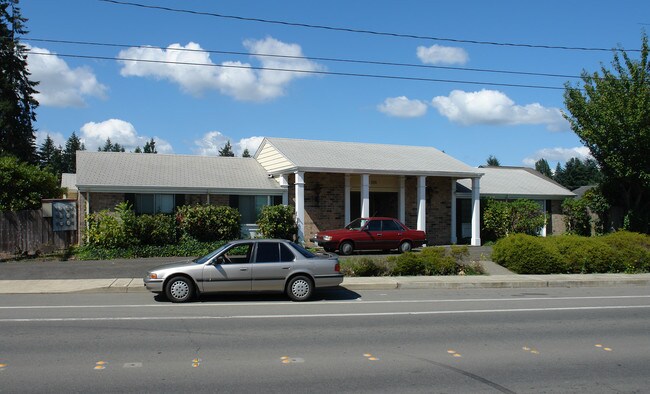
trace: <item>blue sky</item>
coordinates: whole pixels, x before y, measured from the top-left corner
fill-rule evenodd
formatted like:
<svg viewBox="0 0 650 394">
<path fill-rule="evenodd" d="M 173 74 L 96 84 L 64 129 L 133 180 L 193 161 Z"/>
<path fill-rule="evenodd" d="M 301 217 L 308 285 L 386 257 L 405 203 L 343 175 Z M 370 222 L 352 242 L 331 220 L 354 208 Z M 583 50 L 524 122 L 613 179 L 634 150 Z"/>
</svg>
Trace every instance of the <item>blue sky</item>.
<svg viewBox="0 0 650 394">
<path fill-rule="evenodd" d="M 144 8 L 92 0 L 23 0 L 20 5 L 29 33 L 22 41 L 31 47 L 28 62 L 33 79 L 40 81 L 36 124 L 39 145 L 48 133 L 60 145 L 75 131 L 92 151 L 108 137 L 132 150 L 154 137 L 159 153 L 217 155 L 217 149 L 230 139 L 237 154 L 247 147 L 252 153 L 263 136 L 436 147 L 472 166 L 483 165 L 490 154 L 496 156 L 503 165 L 530 165 L 543 156 L 554 167 L 556 163 L 589 154 L 561 116 L 563 109 L 563 90 L 491 85 L 496 84 L 562 87 L 567 80 L 578 84 L 578 79 L 430 68 L 346 63 L 312 59 L 327 58 L 577 76 L 584 70 L 594 71 L 612 61 L 612 52 L 515 47 L 393 37 L 272 24 Z M 131 0 L 140 4 L 253 18 L 451 39 L 574 47 L 639 49 L 642 30 L 650 25 L 650 2 L 646 1 L 496 1 L 399 1 L 367 0 L 293 1 Z M 250 69 L 246 66 L 334 73 L 370 74 L 478 83 L 416 81 Z M 41 40 L 80 41 L 123 46 L 69 44 Z M 114 58 L 147 59 L 158 62 L 121 61 Z M 173 64 L 169 61 L 208 64 L 202 66 Z M 258 54 L 288 55 L 292 58 L 267 57 Z M 215 53 L 207 51 L 243 52 L 243 55 Z"/>
</svg>

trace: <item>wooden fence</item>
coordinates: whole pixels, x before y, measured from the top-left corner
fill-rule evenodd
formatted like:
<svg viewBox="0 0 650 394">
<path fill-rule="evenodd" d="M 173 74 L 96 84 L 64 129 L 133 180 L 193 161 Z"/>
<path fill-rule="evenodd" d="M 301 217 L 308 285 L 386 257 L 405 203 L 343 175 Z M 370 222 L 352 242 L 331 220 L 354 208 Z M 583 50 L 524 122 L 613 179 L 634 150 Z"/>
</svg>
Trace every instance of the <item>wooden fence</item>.
<svg viewBox="0 0 650 394">
<path fill-rule="evenodd" d="M 43 210 L 29 210 L 31 211 L 7 212 L 0 212 L 0 258 L 21 255 L 34 255 L 44 253 L 49 253 L 58 250 L 63 250 L 76 243 L 77 235 L 77 231 L 53 231 L 52 218 L 43 216 Z"/>
</svg>

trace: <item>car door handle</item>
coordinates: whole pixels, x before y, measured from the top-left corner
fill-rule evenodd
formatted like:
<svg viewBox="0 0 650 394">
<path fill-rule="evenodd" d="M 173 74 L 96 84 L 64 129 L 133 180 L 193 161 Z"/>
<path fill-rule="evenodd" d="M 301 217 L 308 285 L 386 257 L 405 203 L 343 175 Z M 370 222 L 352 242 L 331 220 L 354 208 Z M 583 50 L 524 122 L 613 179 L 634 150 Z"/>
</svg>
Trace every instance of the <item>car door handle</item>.
<svg viewBox="0 0 650 394">
<path fill-rule="evenodd" d="M 380 233 L 378 233 L 377 236 L 380 237 L 383 235 Z"/>
<path fill-rule="evenodd" d="M 249 269 L 245 267 L 241 267 L 240 270 L 241 271 L 246 271 Z"/>
<path fill-rule="evenodd" d="M 282 267 L 283 270 L 287 270 L 291 268 L 292 267 L 288 266 L 286 267 Z"/>
</svg>

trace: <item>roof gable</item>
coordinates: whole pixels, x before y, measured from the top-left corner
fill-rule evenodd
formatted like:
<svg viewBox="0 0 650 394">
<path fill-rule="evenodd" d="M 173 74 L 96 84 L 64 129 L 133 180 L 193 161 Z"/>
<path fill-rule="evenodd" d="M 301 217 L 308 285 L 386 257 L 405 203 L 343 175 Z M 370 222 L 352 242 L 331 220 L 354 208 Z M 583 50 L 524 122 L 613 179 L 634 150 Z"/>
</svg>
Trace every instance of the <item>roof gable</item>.
<svg viewBox="0 0 650 394">
<path fill-rule="evenodd" d="M 454 158 L 432 147 L 390 145 L 361 143 L 275 138 L 265 138 L 255 156 L 269 173 L 275 174 L 290 171 L 363 173 L 468 177 L 476 177 L 481 175 L 482 171 L 469 166 Z M 272 163 L 266 162 L 271 152 L 276 161 Z"/>
<path fill-rule="evenodd" d="M 480 182 L 480 192 L 481 196 L 487 196 L 495 198 L 525 198 L 562 199 L 576 196 L 570 191 L 549 178 L 530 168 L 520 167 L 486 167 L 480 169 L 484 174 Z M 467 180 L 459 180 L 457 183 L 457 192 L 461 193 L 471 191 L 471 181 Z"/>
</svg>

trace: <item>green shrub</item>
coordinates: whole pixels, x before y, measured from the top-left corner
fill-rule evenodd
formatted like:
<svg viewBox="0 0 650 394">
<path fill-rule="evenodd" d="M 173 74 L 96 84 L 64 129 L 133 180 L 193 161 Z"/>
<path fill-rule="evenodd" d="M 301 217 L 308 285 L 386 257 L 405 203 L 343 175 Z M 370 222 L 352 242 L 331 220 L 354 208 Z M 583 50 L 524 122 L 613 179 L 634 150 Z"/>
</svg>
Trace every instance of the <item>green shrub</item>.
<svg viewBox="0 0 650 394">
<path fill-rule="evenodd" d="M 571 273 L 596 273 L 619 272 L 625 271 L 626 268 L 621 259 L 613 248 L 604 242 L 602 238 L 590 238 L 574 235 L 566 235 L 557 237 L 551 237 L 545 242 L 556 248 L 561 258 L 566 272 Z"/>
<path fill-rule="evenodd" d="M 179 230 L 183 233 L 202 242 L 209 242 L 221 240 L 230 240 L 239 238 L 240 234 L 240 224 L 241 216 L 236 209 L 226 206 L 202 205 L 194 205 L 192 206 L 182 206 L 177 209 L 176 220 Z"/>
<path fill-rule="evenodd" d="M 523 234 L 514 234 L 498 241 L 493 248 L 492 259 L 497 263 L 519 274 L 546 274 L 563 272 L 564 265 L 556 248 L 549 246 L 546 239 Z"/>
<path fill-rule="evenodd" d="M 135 236 L 136 218 L 128 203 L 124 202 L 117 205 L 114 212 L 106 210 L 91 214 L 87 219 L 88 227 L 86 231 L 86 242 L 91 246 L 105 248 L 126 248 L 130 246 L 136 245 L 140 242 Z"/>
<path fill-rule="evenodd" d="M 58 178 L 49 172 L 34 165 L 22 162 L 16 158 L 11 156 L 4 156 L 0 158 L 0 211 L 17 211 L 31 209 L 40 209 L 41 205 L 41 199 L 48 198 L 57 198 L 61 196 L 62 192 Z"/>
<path fill-rule="evenodd" d="M 270 238 L 285 239 L 293 241 L 297 234 L 297 226 L 294 214 L 294 208 L 290 206 L 280 205 L 275 205 L 273 206 L 264 206 L 260 214 L 257 224 L 261 235 L 266 238 Z"/>
<path fill-rule="evenodd" d="M 568 233 L 586 236 L 591 236 L 591 218 L 588 211 L 589 205 L 587 199 L 582 198 L 578 199 L 568 198 L 562 202 L 562 212 L 564 216 L 564 221 L 566 225 Z"/>
<path fill-rule="evenodd" d="M 483 221 L 485 229 L 494 233 L 498 239 L 511 234 L 520 233 L 532 235 L 537 235 L 546 222 L 546 217 L 539 205 L 534 201 L 525 199 L 521 199 L 513 201 L 499 201 L 488 199 L 485 210 L 483 214 Z"/>
<path fill-rule="evenodd" d="M 457 273 L 460 267 L 452 255 L 447 255 L 445 247 L 424 247 L 421 251 L 418 257 L 422 260 L 424 270 L 422 274 L 427 275 L 453 275 Z"/>
<path fill-rule="evenodd" d="M 650 271 L 650 236 L 642 234 L 624 231 L 619 231 L 602 237 L 602 241 L 613 248 L 619 257 L 621 263 L 625 265 L 625 270 L 629 272 L 646 272 Z"/>
<path fill-rule="evenodd" d="M 399 276 L 422 275 L 424 274 L 425 266 L 423 260 L 415 253 L 411 252 L 407 252 L 402 254 L 398 256 L 392 256 L 388 258 L 389 262 L 394 263 L 393 274 Z"/>
<path fill-rule="evenodd" d="M 166 214 L 149 215 L 145 214 L 137 217 L 136 224 L 136 236 L 143 245 L 159 245 L 176 244 L 176 224 L 175 219 L 173 216 Z"/>
</svg>

